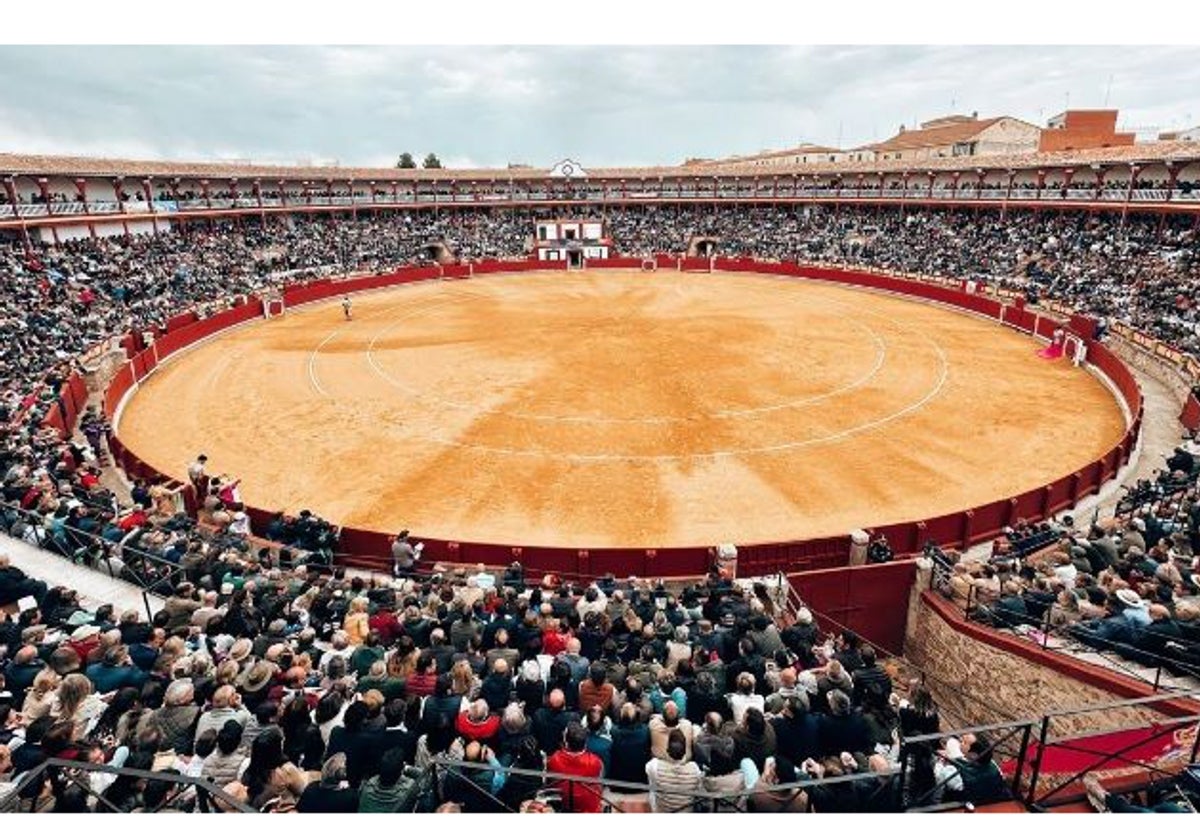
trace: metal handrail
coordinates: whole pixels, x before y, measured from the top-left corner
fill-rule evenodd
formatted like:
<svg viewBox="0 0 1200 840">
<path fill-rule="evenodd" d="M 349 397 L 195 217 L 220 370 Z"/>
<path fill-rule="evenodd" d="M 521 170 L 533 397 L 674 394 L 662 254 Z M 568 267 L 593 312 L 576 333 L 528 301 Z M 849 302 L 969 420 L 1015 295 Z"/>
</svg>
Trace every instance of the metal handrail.
<svg viewBox="0 0 1200 840">
<path fill-rule="evenodd" d="M 173 588 L 186 576 L 186 570 L 180 565 L 126 544 L 142 529 L 136 529 L 119 542 L 107 539 L 101 535 L 79 529 L 63 524 L 62 528 L 80 541 L 104 547 L 104 551 L 96 559 L 103 559 L 108 576 L 115 580 L 122 580 L 140 588 L 147 617 L 152 617 L 154 612 L 149 599 L 150 593 L 163 598 L 153 589 L 165 582 Z M 147 582 L 128 563 L 123 567 L 134 580 L 125 579 L 112 568 L 112 554 L 117 553 L 127 553 L 153 565 L 170 569 L 165 578 L 152 582 Z M 15 503 L 0 500 L 0 508 L 25 519 L 36 529 L 45 529 L 44 521 L 45 515 L 21 508 Z M 63 554 L 50 547 L 56 544 L 39 535 L 38 547 L 75 563 L 75 556 Z M 94 570 L 99 567 L 88 566 Z"/>
<path fill-rule="evenodd" d="M 0 801 L 0 812 L 8 811 L 11 805 L 29 797 L 25 795 L 27 789 L 36 783 L 39 788 L 32 798 L 34 805 L 42 787 L 48 780 L 53 785 L 64 783 L 80 787 L 87 793 L 96 797 L 114 811 L 121 811 L 101 794 L 92 790 L 80 773 L 96 772 L 146 781 L 155 781 L 193 788 L 197 791 L 202 811 L 208 811 L 207 802 L 210 798 L 218 801 L 231 810 L 244 813 L 257 813 L 254 809 L 234 797 L 208 779 L 191 776 L 56 758 L 49 758 L 25 773 L 12 791 Z M 56 771 L 78 771 L 78 773 L 61 773 Z M 160 807 L 171 803 L 173 797 Z"/>
<path fill-rule="evenodd" d="M 563 782 L 581 785 L 593 790 L 603 799 L 604 789 L 618 788 L 622 791 L 646 794 L 665 792 L 674 795 L 687 795 L 693 798 L 693 806 L 705 801 L 713 803 L 745 798 L 757 793 L 800 792 L 825 785 L 848 784 L 864 781 L 877 781 L 882 778 L 891 778 L 900 775 L 900 768 L 891 768 L 885 772 L 877 773 L 871 772 L 847 774 L 833 778 L 808 778 L 785 784 L 759 785 L 734 793 L 701 789 L 690 790 L 661 785 L 612 779 L 601 776 L 583 776 L 549 771 L 507 767 L 495 767 L 486 763 L 452 759 L 443 755 L 433 757 L 433 766 L 446 771 L 479 770 L 510 775 L 539 778 L 548 783 Z"/>
</svg>

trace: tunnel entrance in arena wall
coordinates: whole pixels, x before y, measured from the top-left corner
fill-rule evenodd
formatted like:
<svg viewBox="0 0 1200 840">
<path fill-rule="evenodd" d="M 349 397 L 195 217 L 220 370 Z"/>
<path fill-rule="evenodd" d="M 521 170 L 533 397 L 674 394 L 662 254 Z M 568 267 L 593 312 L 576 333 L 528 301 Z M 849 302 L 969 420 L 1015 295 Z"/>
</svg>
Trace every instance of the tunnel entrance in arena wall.
<svg viewBox="0 0 1200 840">
<path fill-rule="evenodd" d="M 716 255 L 719 238 L 711 236 L 693 236 L 690 240 L 688 246 L 686 256 L 691 257 L 709 258 Z"/>
<path fill-rule="evenodd" d="M 456 256 L 452 250 L 444 241 L 439 240 L 425 243 L 421 248 L 421 254 L 424 259 L 439 264 L 448 264 L 456 262 Z"/>
<path fill-rule="evenodd" d="M 577 249 L 567 250 L 567 263 L 569 269 L 581 269 L 583 266 L 583 252 Z"/>
</svg>

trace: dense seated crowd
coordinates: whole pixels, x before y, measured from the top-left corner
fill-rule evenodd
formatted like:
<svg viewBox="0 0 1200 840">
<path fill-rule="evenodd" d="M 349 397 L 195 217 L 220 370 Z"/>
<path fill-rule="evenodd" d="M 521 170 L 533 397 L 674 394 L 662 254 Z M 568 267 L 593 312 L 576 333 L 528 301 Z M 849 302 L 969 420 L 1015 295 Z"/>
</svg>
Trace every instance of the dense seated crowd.
<svg viewBox="0 0 1200 840">
<path fill-rule="evenodd" d="M 456 210 L 436 213 L 396 213 L 361 218 L 219 222 L 135 237 L 69 241 L 60 245 L 11 243 L 0 248 L 0 326 L 10 338 L 0 350 L 0 424 L 36 402 L 45 407 L 47 390 L 36 394 L 38 380 L 60 381 L 73 357 L 106 337 L 163 324 L 171 314 L 207 303 L 217 303 L 279 281 L 280 275 L 298 277 L 352 270 L 378 270 L 433 258 L 429 245 L 443 243 L 458 260 L 528 254 L 535 212 L 516 210 Z M 1187 218 L 1010 212 L 1006 214 L 872 208 L 671 206 L 596 210 L 606 221 L 616 251 L 630 254 L 679 253 L 698 236 L 715 240 L 716 253 L 873 266 L 884 269 L 981 280 L 1023 290 L 1031 298 L 1053 298 L 1079 310 L 1125 322 L 1190 352 L 1198 349 L 1196 305 L 1200 244 L 1194 223 Z"/>
<path fill-rule="evenodd" d="M 39 424 L 81 351 L 109 336 L 160 325 L 175 312 L 222 303 L 280 279 L 427 261 L 430 243 L 444 243 L 462 260 L 527 253 L 532 213 L 461 211 L 337 220 L 223 222 L 139 237 L 0 248 L 0 323 L 9 337 L 0 349 L 0 464 L 5 532 L 86 562 L 115 561 L 119 574 L 168 598 L 168 609 L 150 619 L 82 608 L 70 593 L 16 580 L 16 570 L 0 562 L 0 604 L 32 595 L 39 604 L 3 623 L 5 695 L 0 695 L 0 783 L 10 783 L 50 754 L 208 774 L 257 808 L 405 809 L 456 801 L 469 811 L 540 806 L 584 810 L 600 807 L 595 787 L 564 783 L 545 796 L 538 771 L 601 777 L 606 791 L 645 782 L 659 811 L 690 807 L 697 790 L 716 808 L 737 800 L 760 810 L 861 810 L 922 801 L 932 786 L 979 802 L 1002 792 L 986 742 L 946 744 L 944 758 L 922 752 L 911 788 L 893 796 L 896 736 L 936 731 L 936 710 L 924 689 L 892 692 L 889 677 L 850 636 L 831 651 L 811 623 L 782 621 L 766 599 L 711 585 L 672 596 L 635 583 L 545 588 L 479 575 L 380 587 L 330 574 L 317 516 L 279 522 L 270 535 L 288 547 L 263 550 L 252 542 L 230 478 L 209 483 L 199 528 L 164 489 L 136 485 L 130 499 L 119 499 L 98 480 L 105 419 L 91 411 L 80 421 L 85 442 L 63 442 Z M 1131 324 L 1194 350 L 1197 238 L 1192 224 L 1159 219 L 888 210 L 682 207 L 608 210 L 609 232 L 621 253 L 681 252 L 698 236 L 713 238 L 718 253 L 851 264 L 999 282 Z M 999 624 L 1064 627 L 1088 644 L 1157 652 L 1181 663 L 1199 664 L 1196 555 L 1200 510 L 1194 494 L 1153 501 L 1116 521 L 1052 536 L 1053 550 L 956 564 L 948 592 Z M 153 807 L 171 786 L 140 785 L 97 769 L 91 780 L 129 807 Z M 861 771 L 877 774 L 865 782 L 780 792 L 771 785 Z M 469 762 L 428 789 L 426 769 L 438 754 Z M 58 806 L 97 805 L 59 790 Z M 1013 544 L 1045 536 L 1013 532 Z"/>
<path fill-rule="evenodd" d="M 1118 509 L 1126 512 L 1080 528 L 1070 519 L 1055 523 L 1025 524 L 1008 530 L 993 548 L 993 556 L 985 561 L 969 561 L 957 555 L 939 557 L 949 574 L 942 578 L 943 592 L 975 618 L 1043 641 L 1072 639 L 1094 650 L 1114 652 L 1126 659 L 1175 674 L 1200 677 L 1200 495 L 1197 491 L 1200 447 L 1190 441 L 1176 449 L 1156 476 L 1131 487 Z"/>
<path fill-rule="evenodd" d="M 1189 352 L 1200 350 L 1195 302 L 1200 296 L 1200 236 L 1191 217 L 1130 216 L 1126 218 L 1078 213 L 997 213 L 887 208 L 794 207 L 715 208 L 669 207 L 617 212 L 609 216 L 610 231 L 620 249 L 637 253 L 676 252 L 698 237 L 712 237 L 718 253 L 804 262 L 819 261 L 981 281 L 1023 291 L 1032 299 L 1055 299 L 1078 311 L 1120 321 Z"/>
<path fill-rule="evenodd" d="M 531 810 L 599 811 L 626 795 L 644 793 L 652 810 L 885 811 L 944 798 L 983 802 L 1006 798 L 1006 787 L 985 738 L 914 743 L 905 790 L 896 771 L 901 739 L 939 732 L 937 704 L 920 683 L 897 687 L 875 651 L 849 631 L 824 635 L 806 608 L 785 619 L 764 583 L 744 587 L 717 576 L 675 592 L 649 581 L 601 579 L 582 586 L 549 578 L 528 583 L 517 563 L 500 576 L 484 569 L 450 570 L 426 579 L 375 580 L 281 564 L 276 553 L 256 554 L 210 546 L 154 617 L 81 604 L 77 593 L 31 580 L 0 557 L 0 604 L 20 600 L 21 610 L 0 623 L 4 657 L 0 690 L 0 795 L 60 810 L 192 809 L 197 800 L 169 778 L 146 782 L 113 771 L 125 767 L 205 778 L 254 810 L 314 812 L 449 810 L 476 812 Z M 39 770 L 47 758 L 75 759 L 96 765 L 73 787 Z"/>
</svg>

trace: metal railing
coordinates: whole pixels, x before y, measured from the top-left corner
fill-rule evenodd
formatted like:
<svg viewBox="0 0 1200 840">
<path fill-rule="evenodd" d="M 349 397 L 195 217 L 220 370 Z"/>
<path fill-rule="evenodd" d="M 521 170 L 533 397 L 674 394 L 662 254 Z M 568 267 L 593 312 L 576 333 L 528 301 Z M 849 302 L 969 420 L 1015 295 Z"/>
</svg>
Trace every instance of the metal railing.
<svg viewBox="0 0 1200 840">
<path fill-rule="evenodd" d="M 655 803 L 662 797 L 673 800 L 685 800 L 687 804 L 664 811 L 655 805 L 655 812 L 677 813 L 690 812 L 744 812 L 750 809 L 750 797 L 757 794 L 800 795 L 818 788 L 842 785 L 858 785 L 894 779 L 901 772 L 897 768 L 881 773 L 851 773 L 832 778 L 804 777 L 787 784 L 759 784 L 736 791 L 705 790 L 702 783 L 695 788 L 685 789 L 655 784 L 509 767 L 495 767 L 489 764 L 452 759 L 440 754 L 434 758 L 430 768 L 433 778 L 433 788 L 438 802 L 451 801 L 445 795 L 446 783 L 466 785 L 477 796 L 502 811 L 515 812 L 513 808 L 471 776 L 471 771 L 485 775 L 489 783 L 493 774 L 537 779 L 540 789 L 556 791 L 553 795 L 562 797 L 569 810 L 574 810 L 573 797 L 599 800 L 603 809 L 610 812 L 645 811 L 642 796 Z M 903 804 L 898 795 L 900 788 L 894 785 L 877 785 L 878 795 L 888 796 L 887 807 L 879 810 L 903 810 Z M 637 797 L 637 806 L 632 807 L 628 797 Z M 809 796 L 806 810 L 812 810 L 812 800 Z"/>
<path fill-rule="evenodd" d="M 34 546 L 62 557 L 69 562 L 106 574 L 114 580 L 121 580 L 140 589 L 147 617 L 152 618 L 155 612 L 150 601 L 150 594 L 160 597 L 168 597 L 177 585 L 186 579 L 186 569 L 162 557 L 148 553 L 131 545 L 145 529 L 135 529 L 119 541 L 108 539 L 99 534 L 63 524 L 51 528 L 47 527 L 46 516 L 35 511 L 26 510 L 11 502 L 0 502 L 0 520 L 18 517 L 33 529 Z M 154 569 L 160 574 L 151 580 L 139 570 L 138 563 L 147 571 Z M 61 530 L 63 536 L 56 535 L 55 530 Z"/>
<path fill-rule="evenodd" d="M 977 595 L 978 586 L 971 585 L 968 590 L 963 615 L 965 620 L 983 625 L 993 630 L 1010 634 L 1037 645 L 1041 649 L 1079 658 L 1085 653 L 1101 659 L 1106 667 L 1129 678 L 1148 684 L 1156 691 L 1163 687 L 1164 673 L 1200 680 L 1200 666 L 1179 658 L 1151 651 L 1126 642 L 1109 643 L 1101 637 L 1089 634 L 1079 623 L 1068 625 L 1066 633 L 1052 625 L 1054 604 L 1048 604 L 1040 617 L 1031 616 L 1028 612 L 1017 612 L 998 605 L 999 597 L 982 602 Z M 949 578 L 943 568 L 934 578 L 941 586 L 935 590 L 951 604 L 956 603 L 949 594 Z M 1176 637 L 1141 628 L 1141 633 L 1159 637 L 1169 642 L 1178 642 Z M 1127 660 L 1154 670 L 1152 678 L 1147 676 Z M 1088 637 L 1102 645 L 1088 644 Z"/>
<path fill-rule="evenodd" d="M 145 782 L 155 782 L 172 786 L 169 791 L 154 807 L 138 809 L 144 812 L 159 812 L 180 804 L 181 800 L 194 796 L 195 809 L 204 813 L 223 811 L 255 813 L 253 809 L 207 779 L 179 774 L 120 767 L 55 758 L 50 758 L 25 773 L 18 779 L 14 790 L 0 801 L 0 813 L 20 811 L 23 805 L 32 813 L 36 810 L 41 796 L 47 785 L 56 798 L 72 788 L 78 789 L 109 811 L 119 813 L 129 812 L 92 786 L 90 773 L 98 773 Z"/>
</svg>

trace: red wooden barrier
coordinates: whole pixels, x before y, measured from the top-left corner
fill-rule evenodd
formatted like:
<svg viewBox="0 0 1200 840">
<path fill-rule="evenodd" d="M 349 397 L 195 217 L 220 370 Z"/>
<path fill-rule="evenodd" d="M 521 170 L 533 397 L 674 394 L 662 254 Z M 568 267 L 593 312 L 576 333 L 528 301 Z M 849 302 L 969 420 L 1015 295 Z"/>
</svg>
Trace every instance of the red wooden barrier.
<svg viewBox="0 0 1200 840">
<path fill-rule="evenodd" d="M 1128 404 L 1134 421 L 1120 445 L 1076 473 L 1010 498 L 921 521 L 885 524 L 870 530 L 886 534 L 898 555 L 918 553 L 930 539 L 941 545 L 958 547 L 989 539 L 1021 517 L 1037 517 L 1060 511 L 1113 476 L 1133 450 L 1143 410 L 1137 382 L 1116 356 L 1100 344 L 1089 345 L 1090 360 L 1112 380 Z M 467 543 L 423 537 L 426 561 L 459 565 L 505 565 L 518 555 L 530 574 L 549 572 L 593 578 L 608 572 L 621 576 L 702 576 L 709 569 L 708 547 L 613 549 L 583 549 Z M 955 306 L 998 319 L 1002 311 L 1000 303 L 956 288 L 933 285 L 922 281 L 844 269 L 761 262 L 746 258 L 717 258 L 717 269 L 795 276 L 885 290 Z M 563 264 L 534 261 L 484 261 L 467 266 L 411 267 L 393 273 L 337 280 L 325 279 L 287 288 L 284 293 L 287 305 L 292 306 L 359 291 L 436 278 L 511 271 L 562 270 Z M 802 570 L 813 575 L 848 562 L 849 539 L 845 536 L 739 547 L 739 569 L 743 576 Z M 850 600 L 865 603 L 867 581 L 889 580 L 887 574 L 901 576 L 881 585 L 889 603 L 898 602 L 897 587 L 911 581 L 911 567 L 902 564 L 864 569 L 907 568 L 907 572 L 867 572 L 863 569 L 837 569 L 851 575 L 816 578 L 805 584 L 818 598 L 842 591 L 840 610 L 848 612 Z M 227 328 L 260 316 L 261 305 L 253 300 L 200 321 L 172 320 L 173 327 L 155 342 L 158 359 Z M 341 550 L 352 564 L 385 569 L 389 563 L 391 535 L 351 528 L 343 529 Z M 154 367 L 154 353 L 147 351 L 133 356 L 133 365 L 122 367 L 105 391 L 104 407 L 110 416 L 124 394 Z M 111 445 L 115 456 L 131 475 L 157 479 L 163 476 L 126 449 L 114 435 Z M 864 634 L 871 638 L 896 640 L 896 617 L 884 610 Z M 1035 314 L 1007 306 L 1002 322 L 1028 332 L 1034 329 Z M 588 261 L 594 267 L 640 268 L 641 260 L 632 258 Z M 673 255 L 656 255 L 656 262 L 661 269 L 678 270 L 680 261 Z M 271 514 L 252 508 L 249 513 L 256 529 L 265 528 Z M 1043 317 L 1037 331 L 1048 335 L 1059 322 Z M 683 260 L 683 268 L 708 267 L 708 259 Z M 1196 421 L 1200 424 L 1200 402 L 1194 398 Z M 126 347 L 136 348 L 139 341 L 130 335 Z M 61 424 L 61 412 L 52 419 Z"/>
<path fill-rule="evenodd" d="M 915 579 L 915 561 L 899 561 L 891 563 L 825 570 L 788 575 L 788 581 L 815 614 L 823 630 L 836 631 L 839 625 L 845 626 L 884 649 L 887 653 L 898 654 L 902 652 L 907 618 L 908 594 Z"/>
</svg>

